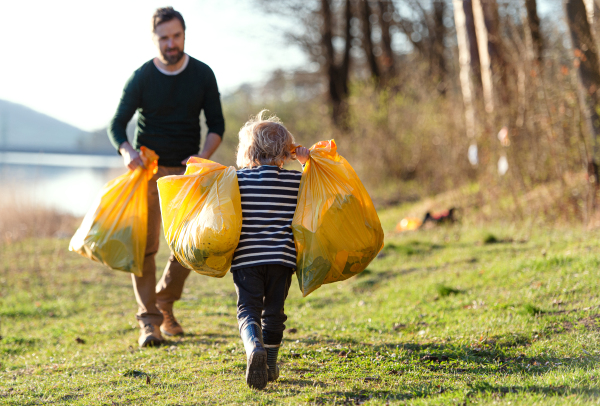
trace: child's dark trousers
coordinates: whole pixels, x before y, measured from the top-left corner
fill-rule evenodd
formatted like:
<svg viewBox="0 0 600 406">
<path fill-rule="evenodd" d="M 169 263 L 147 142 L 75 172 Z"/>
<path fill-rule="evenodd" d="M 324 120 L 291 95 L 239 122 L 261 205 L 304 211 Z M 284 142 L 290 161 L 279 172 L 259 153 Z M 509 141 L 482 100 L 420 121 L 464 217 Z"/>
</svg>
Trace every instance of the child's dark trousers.
<svg viewBox="0 0 600 406">
<path fill-rule="evenodd" d="M 240 331 L 244 330 L 247 325 L 254 322 L 262 326 L 264 345 L 280 345 L 287 318 L 284 312 L 284 303 L 289 291 L 293 270 L 283 265 L 270 264 L 252 267 L 242 268 L 232 271 L 234 283 L 238 297 L 237 306 L 237 315 Z"/>
</svg>

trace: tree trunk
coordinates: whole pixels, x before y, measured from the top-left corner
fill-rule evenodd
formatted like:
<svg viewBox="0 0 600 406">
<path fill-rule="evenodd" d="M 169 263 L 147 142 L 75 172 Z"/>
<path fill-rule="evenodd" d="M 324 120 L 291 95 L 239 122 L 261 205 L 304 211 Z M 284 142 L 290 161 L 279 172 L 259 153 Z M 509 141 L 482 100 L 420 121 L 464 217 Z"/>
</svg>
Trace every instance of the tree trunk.
<svg viewBox="0 0 600 406">
<path fill-rule="evenodd" d="M 590 175 L 594 176 L 594 180 L 598 185 L 598 170 L 600 162 L 599 146 L 600 128 L 600 118 L 597 111 L 599 106 L 600 74 L 600 68 L 596 46 L 583 0 L 565 0 L 565 8 L 575 59 L 574 63 L 578 68 L 578 74 L 587 126 L 592 140 L 593 149 L 589 167 Z"/>
<path fill-rule="evenodd" d="M 472 0 L 474 21 L 481 68 L 481 75 L 485 109 L 489 113 L 493 112 L 494 108 L 492 75 L 491 68 L 491 60 L 488 45 L 489 40 L 481 0 Z"/>
<path fill-rule="evenodd" d="M 596 45 L 596 49 L 600 51 L 600 8 L 599 4 L 600 0 L 584 0 L 586 11 L 587 18 L 591 28 L 591 34 L 593 38 Z"/>
<path fill-rule="evenodd" d="M 585 4 L 588 21 L 592 29 L 592 36 L 594 36 L 596 41 L 597 47 L 598 49 L 598 38 L 600 38 L 600 8 L 597 0 L 584 0 L 584 4 Z"/>
<path fill-rule="evenodd" d="M 441 95 L 445 95 L 447 86 L 446 84 L 447 70 L 444 54 L 445 47 L 444 44 L 444 40 L 446 33 L 446 28 L 444 24 L 445 0 L 434 0 L 433 5 L 433 20 L 434 28 L 432 50 L 435 76 L 437 81 L 437 88 Z"/>
<path fill-rule="evenodd" d="M 491 65 L 504 65 L 504 56 L 502 52 L 502 44 L 500 36 L 500 24 L 498 8 L 496 0 L 479 0 L 479 3 L 483 11 L 484 20 L 488 35 L 488 47 L 490 55 Z"/>
<path fill-rule="evenodd" d="M 459 54 L 460 76 L 460 81 L 465 113 L 465 124 L 467 137 L 471 139 L 475 137 L 475 117 L 473 105 L 473 94 L 471 78 L 471 54 L 469 46 L 469 38 L 467 30 L 467 22 L 462 0 L 453 0 L 454 16 L 456 29 Z"/>
<path fill-rule="evenodd" d="M 372 40 L 372 25 L 370 17 L 373 13 L 368 0 L 363 0 L 360 2 L 362 5 L 362 9 L 360 13 L 361 17 L 361 24 L 363 32 L 363 39 L 362 43 L 372 78 L 377 82 L 379 81 L 380 73 L 377 62 L 377 58 L 374 52 L 374 48 Z"/>
<path fill-rule="evenodd" d="M 470 62 L 472 71 L 480 86 L 481 83 L 479 51 L 477 43 L 473 12 L 472 0 L 464 0 L 455 5 L 455 7 L 462 7 L 462 13 L 465 17 L 465 24 L 468 43 L 468 47 L 470 54 Z"/>
<path fill-rule="evenodd" d="M 537 9 L 536 0 L 525 0 L 525 4 L 527 13 L 527 23 L 528 27 L 531 37 L 533 52 L 533 58 L 541 68 L 542 64 L 543 40 L 541 35 L 540 26 L 540 22 L 539 17 L 537 13 Z"/>
<path fill-rule="evenodd" d="M 336 65 L 335 60 L 335 51 L 333 45 L 333 21 L 330 0 L 321 0 L 321 12 L 323 19 L 323 26 L 321 36 L 321 44 L 325 50 L 326 68 L 329 85 L 329 91 L 330 101 L 332 105 L 332 117 L 334 124 L 340 127 L 345 127 L 345 122 L 347 109 L 346 100 L 348 93 L 348 83 L 350 59 L 351 38 L 350 29 L 350 22 L 352 15 L 350 0 L 346 0 L 345 11 L 345 46 L 344 53 L 341 65 Z"/>
<path fill-rule="evenodd" d="M 506 61 L 505 51 L 501 37 L 500 30 L 500 20 L 497 0 L 480 0 L 488 35 L 488 49 L 490 56 L 490 64 L 492 72 L 492 80 L 494 80 L 494 76 L 499 77 L 501 86 L 497 86 L 495 90 L 504 105 L 508 104 L 510 97 L 508 90 L 508 70 L 510 67 Z"/>
<path fill-rule="evenodd" d="M 395 76 L 396 70 L 394 53 L 392 47 L 392 43 L 390 31 L 391 22 L 393 18 L 394 9 L 392 2 L 386 2 L 382 0 L 378 0 L 378 5 L 380 13 L 380 24 L 382 32 L 382 36 L 383 60 L 384 75 L 386 80 L 388 80 Z"/>
</svg>

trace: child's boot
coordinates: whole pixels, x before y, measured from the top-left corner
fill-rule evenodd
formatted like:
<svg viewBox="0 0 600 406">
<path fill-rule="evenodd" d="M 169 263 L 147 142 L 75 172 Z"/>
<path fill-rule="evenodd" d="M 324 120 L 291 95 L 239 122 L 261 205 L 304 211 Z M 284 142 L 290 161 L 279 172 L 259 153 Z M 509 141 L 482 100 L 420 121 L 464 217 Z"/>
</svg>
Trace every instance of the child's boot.
<svg viewBox="0 0 600 406">
<path fill-rule="evenodd" d="M 247 355 L 247 361 L 246 382 L 251 388 L 262 389 L 266 387 L 267 383 L 267 352 L 264 347 L 261 327 L 255 322 L 251 322 L 241 331 L 241 335 Z"/>
<path fill-rule="evenodd" d="M 277 361 L 278 353 L 280 345 L 265 345 L 267 353 L 268 380 L 270 382 L 276 381 L 279 376 L 279 366 L 277 365 Z"/>
</svg>

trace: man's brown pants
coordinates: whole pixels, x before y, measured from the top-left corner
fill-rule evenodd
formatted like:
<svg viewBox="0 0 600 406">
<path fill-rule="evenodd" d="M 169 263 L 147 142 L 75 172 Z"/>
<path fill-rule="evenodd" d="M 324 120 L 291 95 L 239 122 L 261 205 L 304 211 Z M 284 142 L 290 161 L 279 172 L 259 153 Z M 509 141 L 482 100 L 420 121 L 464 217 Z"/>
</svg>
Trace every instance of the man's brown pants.
<svg viewBox="0 0 600 406">
<path fill-rule="evenodd" d="M 158 171 L 148 183 L 148 232 L 142 276 L 138 277 L 132 274 L 133 287 L 139 308 L 136 317 L 141 326 L 148 324 L 158 325 L 162 323 L 163 317 L 158 307 L 164 310 L 172 310 L 173 303 L 181 297 L 185 281 L 191 271 L 182 266 L 171 253 L 163 274 L 160 280 L 156 285 L 156 271 L 155 256 L 158 250 L 161 237 L 161 216 L 158 191 L 156 181 L 161 177 L 169 175 L 179 175 L 183 173 L 184 169 L 180 167 L 169 167 L 159 166 Z"/>
</svg>

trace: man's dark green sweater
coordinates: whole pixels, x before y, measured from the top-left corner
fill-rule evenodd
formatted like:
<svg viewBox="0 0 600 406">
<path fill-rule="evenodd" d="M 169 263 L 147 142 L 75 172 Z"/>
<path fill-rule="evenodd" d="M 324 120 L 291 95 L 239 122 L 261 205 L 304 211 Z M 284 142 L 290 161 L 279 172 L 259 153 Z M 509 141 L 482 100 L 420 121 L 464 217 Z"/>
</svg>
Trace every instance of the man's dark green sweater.
<svg viewBox="0 0 600 406">
<path fill-rule="evenodd" d="M 216 79 L 209 66 L 189 56 L 189 61 L 186 68 L 176 75 L 167 75 L 159 71 L 151 59 L 134 72 L 125 85 L 116 113 L 108 128 L 109 138 L 117 150 L 123 142 L 127 141 L 126 126 L 137 110 L 138 118 L 133 145 L 137 150 L 142 146 L 152 149 L 159 155 L 159 165 L 168 166 L 182 166 L 182 161 L 191 155 L 198 154 L 200 146 L 200 112 L 204 110 L 208 131 L 223 136 L 225 127 Z"/>
</svg>

